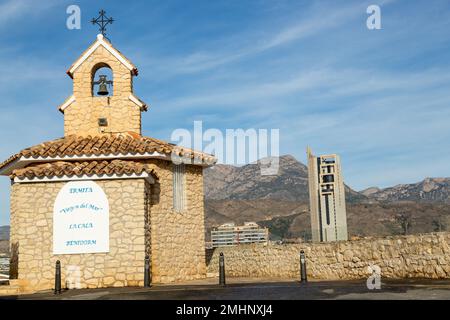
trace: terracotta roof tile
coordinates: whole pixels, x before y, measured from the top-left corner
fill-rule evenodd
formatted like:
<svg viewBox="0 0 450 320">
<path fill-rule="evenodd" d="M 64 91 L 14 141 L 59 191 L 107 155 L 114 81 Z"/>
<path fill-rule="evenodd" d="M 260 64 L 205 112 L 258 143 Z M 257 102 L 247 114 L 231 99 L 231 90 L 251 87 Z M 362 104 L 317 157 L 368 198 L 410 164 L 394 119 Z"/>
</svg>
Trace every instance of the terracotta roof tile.
<svg viewBox="0 0 450 320">
<path fill-rule="evenodd" d="M 148 168 L 144 163 L 135 161 L 125 160 L 104 160 L 102 161 L 93 161 L 71 162 L 61 161 L 46 163 L 32 164 L 24 168 L 14 170 L 10 177 L 19 179 L 36 177 L 40 178 L 45 177 L 77 176 L 86 175 L 110 175 L 114 174 L 121 175 L 140 174 L 145 171 L 154 177 L 157 178 L 153 170 Z"/>
<path fill-rule="evenodd" d="M 0 164 L 0 169 L 22 157 L 27 158 L 36 158 L 40 157 L 44 161 L 49 158 L 69 156 L 96 155 L 94 156 L 112 155 L 141 154 L 157 152 L 167 155 L 174 153 L 177 155 L 193 158 L 199 158 L 206 162 L 211 163 L 215 163 L 215 158 L 211 155 L 176 146 L 172 144 L 153 138 L 141 136 L 132 132 L 126 133 L 106 134 L 98 136 L 79 136 L 73 135 L 40 144 L 23 150 L 8 159 Z"/>
</svg>

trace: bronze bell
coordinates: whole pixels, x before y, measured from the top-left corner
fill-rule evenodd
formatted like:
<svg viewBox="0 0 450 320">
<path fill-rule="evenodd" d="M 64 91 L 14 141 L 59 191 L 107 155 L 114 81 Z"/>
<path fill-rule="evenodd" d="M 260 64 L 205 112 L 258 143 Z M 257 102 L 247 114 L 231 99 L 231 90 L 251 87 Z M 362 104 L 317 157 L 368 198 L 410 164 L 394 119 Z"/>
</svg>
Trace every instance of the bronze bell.
<svg viewBox="0 0 450 320">
<path fill-rule="evenodd" d="M 107 87 L 107 85 L 112 85 L 114 81 L 108 80 L 106 75 L 99 75 L 99 80 L 94 82 L 94 84 L 98 84 L 99 85 L 97 94 L 103 96 L 108 95 L 109 93 Z"/>
<path fill-rule="evenodd" d="M 99 87 L 97 94 L 100 95 L 108 95 L 109 93 L 107 89 L 107 87 L 106 83 L 101 83 L 100 82 Z"/>
</svg>

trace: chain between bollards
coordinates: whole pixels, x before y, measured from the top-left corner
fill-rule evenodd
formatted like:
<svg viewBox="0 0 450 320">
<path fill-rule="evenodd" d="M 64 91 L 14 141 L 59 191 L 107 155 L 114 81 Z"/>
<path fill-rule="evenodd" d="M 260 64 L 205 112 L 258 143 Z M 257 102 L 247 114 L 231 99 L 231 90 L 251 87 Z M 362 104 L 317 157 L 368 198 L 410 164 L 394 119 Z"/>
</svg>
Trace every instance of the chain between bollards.
<svg viewBox="0 0 450 320">
<path fill-rule="evenodd" d="M 302 249 L 300 252 L 300 269 L 301 283 L 306 283 L 307 281 L 306 263 L 305 253 Z"/>
<path fill-rule="evenodd" d="M 61 294 L 61 265 L 59 260 L 56 261 L 55 270 L 55 283 L 54 294 Z"/>
<path fill-rule="evenodd" d="M 226 285 L 225 274 L 225 265 L 223 252 L 221 252 L 219 258 L 219 285 L 224 286 Z"/>
<path fill-rule="evenodd" d="M 149 256 L 147 256 L 145 257 L 144 278 L 144 287 L 150 287 L 150 260 Z"/>
</svg>

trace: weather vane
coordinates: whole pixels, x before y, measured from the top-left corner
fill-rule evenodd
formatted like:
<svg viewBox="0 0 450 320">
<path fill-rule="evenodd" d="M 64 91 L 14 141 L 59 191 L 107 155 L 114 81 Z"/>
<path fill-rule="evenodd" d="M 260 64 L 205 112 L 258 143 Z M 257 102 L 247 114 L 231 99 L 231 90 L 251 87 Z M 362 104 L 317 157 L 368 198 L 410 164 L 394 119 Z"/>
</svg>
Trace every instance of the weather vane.
<svg viewBox="0 0 450 320">
<path fill-rule="evenodd" d="M 92 24 L 100 26 L 99 32 L 100 31 L 102 35 L 106 37 L 106 26 L 113 23 L 113 18 L 108 18 L 105 14 L 107 13 L 103 10 L 101 10 L 98 17 L 91 20 Z"/>
</svg>

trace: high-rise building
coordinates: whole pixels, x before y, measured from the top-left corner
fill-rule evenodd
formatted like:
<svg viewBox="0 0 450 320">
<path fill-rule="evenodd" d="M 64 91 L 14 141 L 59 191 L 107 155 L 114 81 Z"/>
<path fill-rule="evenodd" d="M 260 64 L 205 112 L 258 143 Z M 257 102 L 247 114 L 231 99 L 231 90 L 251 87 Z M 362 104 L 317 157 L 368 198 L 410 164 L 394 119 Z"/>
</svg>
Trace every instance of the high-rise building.
<svg viewBox="0 0 450 320">
<path fill-rule="evenodd" d="M 237 226 L 233 223 L 227 223 L 215 228 L 211 232 L 211 237 L 212 247 L 216 247 L 229 246 L 241 244 L 260 243 L 267 243 L 269 236 L 267 228 L 262 228 L 254 222 L 247 222 L 242 226 Z"/>
<path fill-rule="evenodd" d="M 345 192 L 339 156 L 335 154 L 328 155 L 314 156 L 310 148 L 307 148 L 308 168 L 308 173 L 310 205 L 312 236 L 312 240 L 316 242 L 328 242 L 348 239 L 345 198 Z"/>
</svg>

